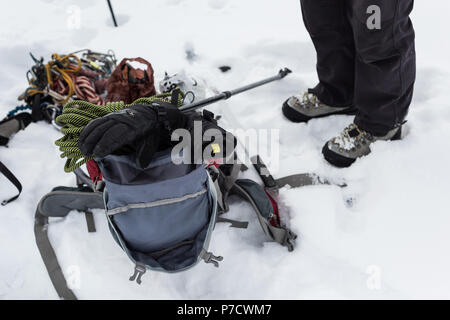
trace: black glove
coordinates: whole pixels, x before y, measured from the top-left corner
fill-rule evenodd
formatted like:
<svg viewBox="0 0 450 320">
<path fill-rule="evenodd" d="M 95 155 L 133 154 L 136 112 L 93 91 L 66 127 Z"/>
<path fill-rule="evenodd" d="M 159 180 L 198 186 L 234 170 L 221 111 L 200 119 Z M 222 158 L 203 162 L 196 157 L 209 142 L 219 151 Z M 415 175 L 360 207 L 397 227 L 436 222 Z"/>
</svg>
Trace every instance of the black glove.
<svg viewBox="0 0 450 320">
<path fill-rule="evenodd" d="M 78 144 L 81 151 L 84 155 L 102 157 L 117 152 L 121 149 L 128 148 L 135 153 L 137 164 L 143 168 L 149 164 L 155 152 L 170 141 L 170 131 L 178 128 L 182 128 L 186 126 L 186 116 L 182 113 L 173 105 L 166 103 L 156 102 L 149 105 L 134 105 L 91 121 L 81 132 Z"/>
</svg>

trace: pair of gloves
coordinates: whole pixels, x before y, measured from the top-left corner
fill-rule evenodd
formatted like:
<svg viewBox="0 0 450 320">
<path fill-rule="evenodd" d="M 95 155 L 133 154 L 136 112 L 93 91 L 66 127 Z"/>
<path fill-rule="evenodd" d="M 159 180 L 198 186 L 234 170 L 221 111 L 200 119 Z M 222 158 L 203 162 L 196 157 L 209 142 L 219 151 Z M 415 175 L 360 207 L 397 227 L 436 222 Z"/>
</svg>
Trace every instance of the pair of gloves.
<svg viewBox="0 0 450 320">
<path fill-rule="evenodd" d="M 91 121 L 81 132 L 78 144 L 82 153 L 87 156 L 103 157 L 110 154 L 127 154 L 134 153 L 136 158 L 137 165 L 142 168 L 147 167 L 157 151 L 166 149 L 171 146 L 170 136 L 172 130 L 180 128 L 190 129 L 194 120 L 202 120 L 202 132 L 209 128 L 216 128 L 225 134 L 227 132 L 220 127 L 219 128 L 210 113 L 208 117 L 201 117 L 197 113 L 185 114 L 178 110 L 178 108 L 172 104 L 161 102 L 155 102 L 149 105 L 134 105 Z"/>
</svg>

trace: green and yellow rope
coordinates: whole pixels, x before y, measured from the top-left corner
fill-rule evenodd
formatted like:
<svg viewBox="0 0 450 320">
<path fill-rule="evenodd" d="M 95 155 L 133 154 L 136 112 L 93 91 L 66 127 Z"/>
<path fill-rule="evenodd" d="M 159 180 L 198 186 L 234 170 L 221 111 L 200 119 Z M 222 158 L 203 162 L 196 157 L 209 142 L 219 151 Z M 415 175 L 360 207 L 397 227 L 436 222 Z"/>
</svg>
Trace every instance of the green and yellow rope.
<svg viewBox="0 0 450 320">
<path fill-rule="evenodd" d="M 97 118 L 102 117 L 108 114 L 137 104 L 149 104 L 156 101 L 170 102 L 171 93 L 161 94 L 150 97 L 140 98 L 129 104 L 122 102 L 108 102 L 105 106 L 93 104 L 85 101 L 77 100 L 68 102 L 64 107 L 61 115 L 56 118 L 56 123 L 62 127 L 61 131 L 65 136 L 55 141 L 61 152 L 61 158 L 67 158 L 64 168 L 65 172 L 71 172 L 80 167 L 93 157 L 88 157 L 82 154 L 78 146 L 79 136 L 86 125 L 91 121 Z M 180 107 L 183 103 L 183 95 L 179 94 L 178 104 Z"/>
</svg>

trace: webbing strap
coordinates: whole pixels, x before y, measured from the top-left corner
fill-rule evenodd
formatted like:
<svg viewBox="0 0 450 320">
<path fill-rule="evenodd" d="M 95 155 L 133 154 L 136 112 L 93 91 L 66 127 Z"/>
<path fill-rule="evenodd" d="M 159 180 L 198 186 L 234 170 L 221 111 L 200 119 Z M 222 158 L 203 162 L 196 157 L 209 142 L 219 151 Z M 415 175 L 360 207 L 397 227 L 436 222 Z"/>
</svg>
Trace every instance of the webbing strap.
<svg viewBox="0 0 450 320">
<path fill-rule="evenodd" d="M 223 188 L 219 190 L 222 190 L 221 195 L 221 201 L 224 213 L 225 211 L 226 213 L 229 209 L 228 204 L 228 196 L 235 183 L 237 179 L 241 169 L 241 165 L 239 164 L 233 164 L 230 172 L 229 175 L 225 175 L 222 170 L 218 170 L 221 177 L 221 181 L 220 186 Z"/>
<path fill-rule="evenodd" d="M 8 199 L 2 201 L 1 204 L 3 206 L 17 199 L 20 195 L 22 191 L 22 186 L 20 182 L 10 170 L 0 161 L 0 172 L 17 188 L 18 192 L 18 194 Z"/>
<path fill-rule="evenodd" d="M 294 188 L 318 184 L 319 181 L 316 176 L 307 173 L 303 173 L 301 174 L 297 174 L 280 178 L 275 180 L 276 186 L 279 188 L 283 188 L 284 186 L 288 186 L 292 188 Z"/>
<path fill-rule="evenodd" d="M 85 217 L 88 231 L 89 233 L 93 233 L 96 232 L 95 222 L 92 211 L 88 210 L 87 210 L 83 213 L 85 213 Z"/>
<path fill-rule="evenodd" d="M 43 113 L 41 109 L 41 94 L 37 93 L 39 94 L 35 94 L 33 98 L 32 108 L 32 112 L 31 117 L 34 122 L 45 119 L 44 118 Z"/>
<path fill-rule="evenodd" d="M 246 229 L 248 226 L 248 222 L 246 221 L 240 221 L 226 218 L 219 216 L 218 216 L 216 220 L 216 223 L 230 223 L 231 225 L 231 227 L 235 228 Z"/>
<path fill-rule="evenodd" d="M 88 208 L 100 208 L 104 207 L 102 194 L 98 192 L 78 191 L 81 188 L 61 187 L 57 187 L 51 192 L 45 195 L 40 201 L 36 209 L 34 230 L 36 243 L 52 283 L 60 298 L 68 300 L 77 300 L 76 296 L 68 286 L 55 252 L 48 237 L 48 230 L 49 222 L 48 217 L 64 217 L 72 210 L 77 210 L 85 213 L 89 232 L 95 232 L 95 225 L 92 213 Z"/>
<path fill-rule="evenodd" d="M 77 298 L 73 292 L 68 286 L 57 257 L 48 237 L 48 217 L 44 216 L 40 211 L 40 204 L 39 202 L 36 212 L 34 230 L 36 243 L 38 247 L 41 256 L 51 280 L 52 283 L 59 297 L 65 300 L 77 300 Z"/>
<path fill-rule="evenodd" d="M 170 103 L 175 106 L 178 107 L 178 105 L 179 97 L 181 93 L 179 88 L 177 88 L 173 90 L 171 94 L 171 101 Z"/>
<path fill-rule="evenodd" d="M 327 180 L 322 178 L 315 174 L 309 173 L 304 173 L 300 174 L 296 174 L 280 178 L 275 180 L 277 188 L 283 188 L 284 186 L 288 186 L 292 188 L 303 187 L 301 186 L 318 185 L 322 184 L 329 185 L 333 184 Z M 336 184 L 341 187 L 345 187 L 346 183 Z"/>
<path fill-rule="evenodd" d="M 217 177 L 214 181 L 214 187 L 216 191 L 217 196 L 217 200 L 220 213 L 221 212 L 226 212 L 226 205 L 224 202 L 223 195 L 218 182 L 218 181 Z"/>
<path fill-rule="evenodd" d="M 90 187 L 94 190 L 95 190 L 94 184 L 89 176 L 86 175 L 81 168 L 78 168 L 73 171 L 76 177 L 77 183 L 77 185 L 86 185 Z"/>
<path fill-rule="evenodd" d="M 282 245 L 287 247 L 289 251 L 293 251 L 294 247 L 293 241 L 297 238 L 297 235 L 287 228 L 279 226 L 274 226 L 269 223 L 262 215 L 258 207 L 253 199 L 247 191 L 236 183 L 233 187 L 234 191 L 242 197 L 248 200 L 253 207 L 264 233 L 268 236 L 274 241 Z"/>
<path fill-rule="evenodd" d="M 240 172 L 241 166 L 240 164 L 233 164 L 230 175 L 225 177 L 227 178 L 225 180 L 226 188 L 227 190 L 231 190 L 231 189 L 234 185 L 237 179 Z"/>
</svg>

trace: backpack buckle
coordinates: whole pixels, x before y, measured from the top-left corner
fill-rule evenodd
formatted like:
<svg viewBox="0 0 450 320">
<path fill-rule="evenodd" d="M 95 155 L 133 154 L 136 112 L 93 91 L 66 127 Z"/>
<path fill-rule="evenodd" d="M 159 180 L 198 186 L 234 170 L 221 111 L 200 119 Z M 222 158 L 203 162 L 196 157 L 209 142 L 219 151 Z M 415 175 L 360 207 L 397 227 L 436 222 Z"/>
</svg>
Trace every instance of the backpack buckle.
<svg viewBox="0 0 450 320">
<path fill-rule="evenodd" d="M 289 252 L 292 252 L 294 249 L 294 245 L 296 238 L 297 240 L 297 235 L 292 231 L 290 229 L 286 229 L 286 234 L 283 245 L 287 246 Z"/>
<path fill-rule="evenodd" d="M 136 262 L 136 267 L 135 265 L 134 274 L 128 279 L 131 281 L 136 281 L 140 285 L 142 282 L 141 277 L 142 279 L 143 274 L 145 274 L 146 270 L 146 269 L 145 265 L 139 262 Z"/>
<path fill-rule="evenodd" d="M 200 254 L 200 258 L 206 262 L 204 263 L 212 263 L 215 267 L 219 267 L 219 261 L 222 261 L 224 257 L 220 256 L 214 256 L 211 252 L 207 252 L 204 248 Z"/>
<path fill-rule="evenodd" d="M 94 181 L 93 184 L 93 188 L 95 192 L 102 192 L 104 190 L 105 186 L 105 182 L 102 180 L 101 180 L 99 176 L 97 176 Z"/>
</svg>

